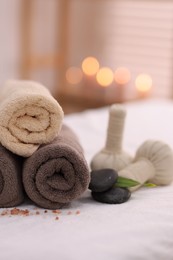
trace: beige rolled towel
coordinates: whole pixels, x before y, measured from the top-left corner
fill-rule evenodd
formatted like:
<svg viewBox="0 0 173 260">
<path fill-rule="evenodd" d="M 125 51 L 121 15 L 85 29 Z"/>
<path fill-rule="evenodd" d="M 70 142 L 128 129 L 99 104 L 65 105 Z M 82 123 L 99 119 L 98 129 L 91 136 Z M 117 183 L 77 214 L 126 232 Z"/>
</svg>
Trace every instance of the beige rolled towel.
<svg viewBox="0 0 173 260">
<path fill-rule="evenodd" d="M 53 140 L 59 132 L 61 128 L 63 117 L 63 111 L 59 103 L 55 100 L 51 94 L 48 89 L 39 83 L 33 81 L 21 80 L 7 80 L 4 84 L 0 89 L 0 140 L 1 144 L 14 153 L 24 157 L 30 156 L 36 151 L 40 144 L 49 142 Z"/>
</svg>

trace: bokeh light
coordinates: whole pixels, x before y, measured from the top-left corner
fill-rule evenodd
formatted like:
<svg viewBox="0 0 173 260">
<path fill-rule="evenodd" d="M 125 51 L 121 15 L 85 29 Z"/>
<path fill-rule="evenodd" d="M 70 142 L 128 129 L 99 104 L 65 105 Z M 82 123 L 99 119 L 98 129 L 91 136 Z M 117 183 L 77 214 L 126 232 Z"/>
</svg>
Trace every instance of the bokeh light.
<svg viewBox="0 0 173 260">
<path fill-rule="evenodd" d="M 135 84 L 138 91 L 143 92 L 147 92 L 151 89 L 152 85 L 152 77 L 151 79 L 150 75 L 146 74 L 141 74 L 139 75 L 138 75 L 135 81 Z"/>
<path fill-rule="evenodd" d="M 116 69 L 114 76 L 115 82 L 118 84 L 123 85 L 127 84 L 130 80 L 131 78 L 131 74 L 128 68 L 124 67 L 120 67 Z"/>
<path fill-rule="evenodd" d="M 99 85 L 104 86 L 102 87 L 106 87 L 108 86 L 113 82 L 114 76 L 114 75 L 111 69 L 106 67 L 101 68 L 97 73 L 96 78 L 96 79 Z"/>
<path fill-rule="evenodd" d="M 77 67 L 70 67 L 66 72 L 66 81 L 67 79 L 68 83 L 73 84 L 79 84 L 81 82 L 83 75 L 81 69 Z"/>
<path fill-rule="evenodd" d="M 98 72 L 99 68 L 99 63 L 96 58 L 92 57 L 88 57 L 84 59 L 82 63 L 82 69 L 85 74 L 89 76 L 95 75 Z"/>
</svg>

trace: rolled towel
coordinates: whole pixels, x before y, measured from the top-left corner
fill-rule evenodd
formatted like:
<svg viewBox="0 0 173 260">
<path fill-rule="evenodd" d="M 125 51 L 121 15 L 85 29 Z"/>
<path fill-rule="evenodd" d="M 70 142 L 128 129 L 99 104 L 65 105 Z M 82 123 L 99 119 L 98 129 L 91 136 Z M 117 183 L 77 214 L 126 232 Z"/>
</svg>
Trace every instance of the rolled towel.
<svg viewBox="0 0 173 260">
<path fill-rule="evenodd" d="M 30 157 L 25 159 L 24 163 L 23 172 L 23 181 L 25 190 L 29 198 L 39 206 L 44 208 L 53 209 L 57 209 L 63 207 L 64 205 L 81 196 L 81 195 L 88 187 L 90 178 L 88 166 L 86 161 L 84 157 L 83 150 L 75 133 L 67 126 L 63 125 L 61 132 L 55 140 L 49 144 L 44 145 L 40 146 L 38 150 Z"/>
<path fill-rule="evenodd" d="M 51 142 L 59 132 L 61 128 L 63 117 L 63 112 L 61 107 L 58 103 L 53 97 L 47 88 L 40 84 L 36 82 L 24 80 L 10 80 L 5 82 L 4 86 L 0 90 L 0 133 L 1 131 L 0 139 L 0 143 L 8 149 L 14 153 L 22 156 L 27 157 L 33 154 L 33 152 L 37 150 L 40 144 L 45 143 Z"/>
<path fill-rule="evenodd" d="M 22 180 L 22 159 L 18 156 L 12 153 L 1 145 L 0 146 L 0 207 L 13 207 L 18 205 L 22 203 L 24 198 Z"/>
</svg>

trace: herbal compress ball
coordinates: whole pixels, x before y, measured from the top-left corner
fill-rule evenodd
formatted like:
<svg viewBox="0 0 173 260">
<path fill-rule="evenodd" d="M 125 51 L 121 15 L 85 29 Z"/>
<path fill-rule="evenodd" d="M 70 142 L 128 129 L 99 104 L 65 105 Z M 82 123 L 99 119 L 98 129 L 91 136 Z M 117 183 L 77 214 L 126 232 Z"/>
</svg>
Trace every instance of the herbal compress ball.
<svg viewBox="0 0 173 260">
<path fill-rule="evenodd" d="M 136 190 L 146 182 L 148 181 L 153 183 L 157 185 L 167 185 L 171 183 L 173 179 L 173 152 L 171 148 L 166 144 L 160 141 L 147 140 L 139 147 L 136 153 L 136 155 L 134 159 L 134 162 L 122 170 L 118 172 L 119 176 L 131 179 L 138 181 L 138 182 L 142 184 L 129 189 L 132 191 Z"/>
<path fill-rule="evenodd" d="M 111 168 L 117 171 L 121 170 L 122 169 L 128 165 L 132 160 L 131 156 L 127 153 L 122 150 L 122 145 L 124 126 L 126 114 L 126 111 L 123 106 L 118 104 L 115 104 L 110 107 L 109 114 L 109 118 L 108 125 L 106 142 L 105 147 L 94 156 L 91 162 L 91 169 L 93 170 L 97 170 L 107 168 Z"/>
</svg>

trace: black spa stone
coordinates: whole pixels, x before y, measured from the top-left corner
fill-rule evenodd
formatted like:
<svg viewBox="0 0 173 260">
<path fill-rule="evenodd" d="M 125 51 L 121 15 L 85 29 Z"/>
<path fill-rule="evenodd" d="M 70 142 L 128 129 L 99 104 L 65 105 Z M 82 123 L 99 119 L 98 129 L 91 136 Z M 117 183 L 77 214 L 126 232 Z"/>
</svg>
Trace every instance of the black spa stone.
<svg viewBox="0 0 173 260">
<path fill-rule="evenodd" d="M 130 198 L 131 194 L 131 193 L 128 189 L 124 188 L 114 187 L 104 192 L 93 192 L 91 193 L 94 200 L 98 201 L 99 202 L 110 204 L 120 204 L 125 202 Z"/>
<path fill-rule="evenodd" d="M 89 186 L 89 189 L 95 192 L 102 192 L 107 190 L 111 188 L 115 183 L 118 177 L 118 175 L 116 171 L 112 169 L 102 169 L 100 170 L 95 170 L 91 171 L 91 178 Z"/>
</svg>

